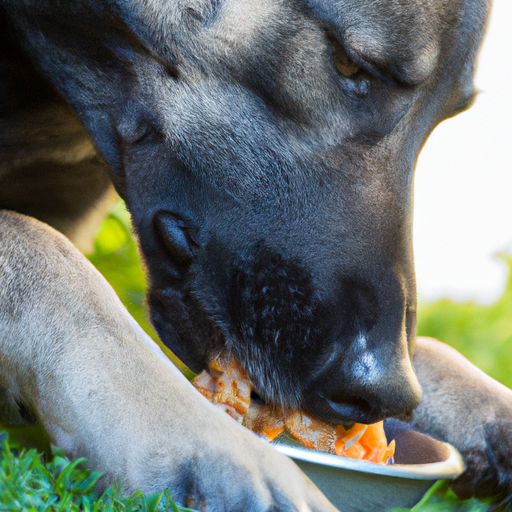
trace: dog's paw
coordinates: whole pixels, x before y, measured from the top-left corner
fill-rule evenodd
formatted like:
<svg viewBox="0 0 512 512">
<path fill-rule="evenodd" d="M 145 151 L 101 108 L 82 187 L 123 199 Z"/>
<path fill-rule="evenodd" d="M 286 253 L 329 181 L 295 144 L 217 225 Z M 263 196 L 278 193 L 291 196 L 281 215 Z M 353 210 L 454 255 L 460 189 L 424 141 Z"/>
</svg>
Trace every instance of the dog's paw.
<svg viewBox="0 0 512 512">
<path fill-rule="evenodd" d="M 452 348 L 435 340 L 418 337 L 417 350 L 414 358 L 415 368 L 423 390 L 423 398 L 415 413 L 412 425 L 419 430 L 454 445 L 463 455 L 466 465 L 466 471 L 452 483 L 453 490 L 460 498 L 479 497 L 495 497 L 504 504 L 512 504 L 512 390 L 504 386 L 482 372 Z"/>
<path fill-rule="evenodd" d="M 189 443 L 195 434 L 185 439 L 180 450 L 174 450 L 165 456 L 148 453 L 140 465 L 140 471 L 135 475 L 134 485 L 148 492 L 165 488 L 169 488 L 173 498 L 177 503 L 200 511 L 217 512 L 249 511 L 256 512 L 337 512 L 335 508 L 293 462 L 252 433 L 229 419 L 223 436 L 216 439 L 207 434 L 203 444 Z"/>
<path fill-rule="evenodd" d="M 466 471 L 452 483 L 451 487 L 460 499 L 466 499 L 473 496 L 480 497 L 495 497 L 498 504 L 512 506 L 512 421 L 497 421 L 483 425 L 483 433 L 485 440 L 484 446 L 467 448 L 464 452 L 464 456 L 466 464 Z"/>
</svg>

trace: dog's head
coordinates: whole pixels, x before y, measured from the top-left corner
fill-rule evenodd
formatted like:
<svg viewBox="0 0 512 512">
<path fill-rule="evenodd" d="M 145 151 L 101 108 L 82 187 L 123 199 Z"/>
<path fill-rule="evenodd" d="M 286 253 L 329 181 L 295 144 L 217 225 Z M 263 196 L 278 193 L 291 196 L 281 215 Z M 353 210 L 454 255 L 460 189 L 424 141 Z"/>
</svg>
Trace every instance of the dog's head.
<svg viewBox="0 0 512 512">
<path fill-rule="evenodd" d="M 241 361 L 260 393 L 273 402 L 301 408 L 331 420 L 371 422 L 384 416 L 407 414 L 418 404 L 420 392 L 410 361 L 415 335 L 415 283 L 411 242 L 413 169 L 418 152 L 435 124 L 467 107 L 473 96 L 473 67 L 487 12 L 486 0 L 243 0 L 133 1 L 108 3 L 107 9 L 83 11 L 83 34 L 77 37 L 76 26 L 67 30 L 65 16 L 46 41 L 74 56 L 71 73 L 60 78 L 61 89 L 76 108 L 114 172 L 116 185 L 131 211 L 149 274 L 151 316 L 163 341 L 194 370 L 199 371 L 225 347 Z"/>
</svg>

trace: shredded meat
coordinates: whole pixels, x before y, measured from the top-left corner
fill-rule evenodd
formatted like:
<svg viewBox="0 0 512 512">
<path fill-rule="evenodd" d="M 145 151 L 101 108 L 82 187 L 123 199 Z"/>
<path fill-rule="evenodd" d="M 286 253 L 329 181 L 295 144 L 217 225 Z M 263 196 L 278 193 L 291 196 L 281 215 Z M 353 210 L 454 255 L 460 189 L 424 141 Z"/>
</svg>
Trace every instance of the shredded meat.
<svg viewBox="0 0 512 512">
<path fill-rule="evenodd" d="M 193 379 L 192 383 L 198 390 L 202 394 L 209 400 L 223 409 L 238 422 L 242 423 L 248 412 L 250 404 L 252 387 L 246 373 L 238 362 L 231 355 L 222 355 L 209 363 L 209 371 L 204 371 Z"/>
</svg>

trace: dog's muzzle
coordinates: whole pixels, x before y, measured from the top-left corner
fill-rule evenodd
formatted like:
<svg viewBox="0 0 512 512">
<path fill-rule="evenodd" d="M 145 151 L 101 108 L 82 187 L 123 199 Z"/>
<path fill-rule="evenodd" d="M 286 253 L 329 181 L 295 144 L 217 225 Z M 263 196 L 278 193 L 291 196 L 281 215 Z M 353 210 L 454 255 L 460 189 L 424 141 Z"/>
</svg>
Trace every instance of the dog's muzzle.
<svg viewBox="0 0 512 512">
<path fill-rule="evenodd" d="M 393 417 L 410 421 L 413 412 L 421 401 L 421 390 L 407 351 L 403 351 L 395 358 L 389 349 L 390 345 L 384 345 L 372 350 L 352 351 L 348 354 L 337 354 L 325 368 L 315 376 L 314 381 L 310 382 L 304 395 L 307 411 L 333 423 L 374 423 L 384 418 Z M 360 339 L 356 344 L 363 345 Z"/>
</svg>

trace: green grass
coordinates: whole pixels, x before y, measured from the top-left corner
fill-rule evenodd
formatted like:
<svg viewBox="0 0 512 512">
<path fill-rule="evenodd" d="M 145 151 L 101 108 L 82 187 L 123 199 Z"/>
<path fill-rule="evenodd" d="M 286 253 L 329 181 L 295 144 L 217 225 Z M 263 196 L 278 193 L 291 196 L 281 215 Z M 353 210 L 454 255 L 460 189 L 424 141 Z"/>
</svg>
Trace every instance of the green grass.
<svg viewBox="0 0 512 512">
<path fill-rule="evenodd" d="M 471 499 L 463 501 L 458 500 L 454 493 L 449 489 L 447 481 L 439 481 L 428 491 L 420 502 L 416 506 L 411 509 L 396 509 L 392 512 L 483 512 L 487 510 L 491 500 L 482 501 L 475 499 Z"/>
<path fill-rule="evenodd" d="M 0 441 L 0 511 L 76 511 L 132 511 L 189 510 L 175 506 L 166 490 L 160 495 L 144 496 L 139 492 L 130 497 L 123 496 L 120 488 L 112 487 L 99 497 L 94 491 L 93 485 L 100 475 L 84 468 L 82 459 L 70 463 L 61 450 L 53 448 L 53 453 L 41 431 L 34 427 L 10 428 L 11 442 L 4 436 Z M 446 300 L 420 305 L 418 317 L 418 331 L 420 335 L 433 336 L 452 345 L 474 363 L 492 376 L 512 388 L 512 257 L 503 257 L 510 270 L 507 287 L 501 299 L 491 306 L 482 306 L 472 303 L 456 303 Z M 131 236 L 128 214 L 119 202 L 106 220 L 96 240 L 95 251 L 89 258 L 110 282 L 132 315 L 154 339 L 158 340 L 148 321 L 144 301 L 145 281 L 135 242 Z M 478 500 L 459 501 L 445 483 L 439 482 L 411 512 L 483 512 L 489 505 Z M 186 368 L 163 346 L 167 354 L 190 376 Z"/>
<path fill-rule="evenodd" d="M 9 440 L 8 434 L 0 434 L 0 511 L 11 512 L 69 512 L 81 511 L 88 512 L 195 512 L 190 509 L 177 506 L 166 489 L 161 494 L 144 495 L 140 491 L 130 496 L 123 496 L 122 487 L 112 486 L 99 496 L 94 490 L 94 485 L 102 475 L 98 472 L 94 472 L 84 468 L 85 460 L 81 458 L 70 462 L 63 451 L 53 446 L 43 450 L 46 454 L 33 448 L 20 447 L 20 443 Z M 457 499 L 444 482 L 438 482 L 411 512 L 484 512 L 489 504 L 473 499 L 462 502 Z M 409 512 L 409 509 L 397 509 L 393 512 Z"/>
<path fill-rule="evenodd" d="M 101 478 L 101 474 L 84 468 L 85 459 L 80 458 L 71 462 L 62 450 L 56 447 L 51 446 L 51 455 L 47 460 L 35 449 L 22 448 L 15 442 L 9 442 L 8 434 L 4 433 L 0 437 L 0 511 L 17 512 L 76 512 L 80 511 L 89 512 L 183 512 L 191 510 L 176 506 L 166 489 L 163 493 L 144 496 L 140 491 L 127 497 L 122 494 L 122 487 L 112 486 L 99 496 L 94 490 L 94 485 Z"/>
</svg>

